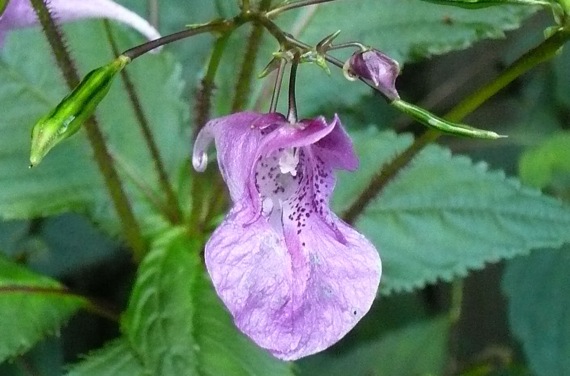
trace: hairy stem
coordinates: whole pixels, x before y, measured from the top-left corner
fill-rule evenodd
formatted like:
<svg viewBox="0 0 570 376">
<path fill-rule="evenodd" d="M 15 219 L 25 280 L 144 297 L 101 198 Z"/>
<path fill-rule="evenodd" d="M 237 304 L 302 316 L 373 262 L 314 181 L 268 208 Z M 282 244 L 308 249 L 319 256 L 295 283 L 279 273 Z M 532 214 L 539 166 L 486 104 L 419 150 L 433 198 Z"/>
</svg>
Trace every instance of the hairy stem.
<svg viewBox="0 0 570 376">
<path fill-rule="evenodd" d="M 562 27 L 547 39 L 523 55 L 512 64 L 495 79 L 477 90 L 454 107 L 444 118 L 450 121 L 459 121 L 472 112 L 494 95 L 517 78 L 539 64 L 552 58 L 570 37 L 570 31 Z M 380 192 L 397 174 L 403 168 L 422 150 L 430 143 L 437 139 L 442 133 L 432 130 L 428 130 L 403 152 L 385 166 L 381 166 L 380 170 L 374 175 L 369 184 L 343 214 L 342 218 L 348 223 L 354 223 L 358 217 Z"/>
<path fill-rule="evenodd" d="M 86 133 L 94 153 L 95 160 L 102 174 L 116 210 L 121 220 L 127 241 L 132 249 L 135 260 L 139 260 L 143 257 L 146 247 L 138 224 L 133 213 L 130 203 L 123 188 L 117 172 L 115 168 L 96 118 L 92 116 L 85 124 Z M 79 84 L 80 80 L 74 64 L 67 50 L 60 32 L 43 0 L 31 0 L 32 4 L 48 40 L 59 67 L 68 86 L 71 90 Z"/>
<path fill-rule="evenodd" d="M 130 76 L 124 68 L 120 73 L 130 102 L 132 106 L 136 119 L 154 164 L 155 169 L 158 175 L 159 183 L 166 196 L 166 206 L 164 213 L 169 220 L 175 224 L 180 223 L 181 217 L 181 213 L 178 200 L 170 182 L 162 159 L 157 145 L 154 139 L 149 122 L 144 113 L 140 100 Z M 118 57 L 120 53 L 112 33 L 109 21 L 105 20 L 105 28 L 108 40 L 115 56 Z"/>
</svg>

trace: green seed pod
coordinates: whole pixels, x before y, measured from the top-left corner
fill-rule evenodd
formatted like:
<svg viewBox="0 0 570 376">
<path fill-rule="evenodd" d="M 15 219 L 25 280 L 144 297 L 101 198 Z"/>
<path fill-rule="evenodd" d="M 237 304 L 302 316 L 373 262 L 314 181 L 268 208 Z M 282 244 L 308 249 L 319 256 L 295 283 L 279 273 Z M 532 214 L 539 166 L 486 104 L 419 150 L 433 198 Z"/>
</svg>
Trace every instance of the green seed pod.
<svg viewBox="0 0 570 376">
<path fill-rule="evenodd" d="M 32 130 L 32 136 L 30 160 L 30 167 L 36 166 L 55 145 L 76 133 L 84 122 L 93 114 L 97 106 L 109 91 L 113 78 L 131 61 L 128 57 L 121 55 L 117 59 L 105 66 L 98 68 L 88 73 L 75 89 L 68 95 L 51 111 L 37 122 Z"/>
<path fill-rule="evenodd" d="M 507 137 L 496 133 L 496 132 L 474 128 L 467 125 L 454 123 L 438 117 L 424 109 L 399 99 L 397 99 L 390 103 L 390 104 L 405 113 L 427 126 L 438 130 L 445 133 L 458 135 L 475 138 L 490 139 L 495 139 Z"/>
</svg>

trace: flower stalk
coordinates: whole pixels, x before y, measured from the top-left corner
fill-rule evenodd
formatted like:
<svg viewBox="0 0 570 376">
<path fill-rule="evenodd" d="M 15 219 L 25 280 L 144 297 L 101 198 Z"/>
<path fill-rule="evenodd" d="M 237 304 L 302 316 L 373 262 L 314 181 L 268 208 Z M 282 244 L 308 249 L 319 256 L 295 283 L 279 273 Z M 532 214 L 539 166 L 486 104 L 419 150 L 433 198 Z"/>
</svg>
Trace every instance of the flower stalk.
<svg viewBox="0 0 570 376">
<path fill-rule="evenodd" d="M 132 249 L 135 260 L 140 261 L 144 255 L 146 247 L 139 225 L 136 220 L 131 206 L 104 140 L 103 135 L 94 116 L 90 116 L 85 125 L 86 132 L 94 153 L 94 157 L 102 175 L 118 214 L 121 220 L 127 241 Z M 62 36 L 53 20 L 44 0 L 30 0 L 38 17 L 66 82 L 71 90 L 80 83 L 78 74 L 70 55 L 65 46 Z"/>
<path fill-rule="evenodd" d="M 158 147 L 154 139 L 148 119 L 145 114 L 141 104 L 140 100 L 130 76 L 126 70 L 121 70 L 120 74 L 136 118 L 138 124 L 154 164 L 155 169 L 157 173 L 160 186 L 166 197 L 166 206 L 163 210 L 171 223 L 175 224 L 180 223 L 182 216 L 178 200 L 170 182 Z M 111 31 L 110 23 L 105 19 L 105 29 L 107 38 L 115 56 L 119 57 L 119 50 Z"/>
</svg>

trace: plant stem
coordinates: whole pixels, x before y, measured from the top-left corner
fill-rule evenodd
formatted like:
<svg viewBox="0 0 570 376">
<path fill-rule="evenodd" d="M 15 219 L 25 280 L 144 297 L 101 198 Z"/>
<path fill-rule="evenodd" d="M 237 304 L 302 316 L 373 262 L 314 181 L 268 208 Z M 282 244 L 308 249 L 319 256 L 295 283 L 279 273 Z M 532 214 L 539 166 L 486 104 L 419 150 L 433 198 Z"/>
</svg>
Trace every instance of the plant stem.
<svg viewBox="0 0 570 376">
<path fill-rule="evenodd" d="M 192 27 L 163 37 L 137 46 L 127 50 L 121 54 L 133 60 L 154 49 L 173 42 L 200 34 L 211 32 L 225 33 L 241 25 L 240 20 L 237 18 L 233 20 L 218 20 L 205 24 Z"/>
<path fill-rule="evenodd" d="M 539 64 L 552 58 L 556 53 L 570 37 L 570 31 L 562 27 L 551 36 L 534 48 L 530 50 L 514 62 L 496 78 L 467 97 L 453 108 L 444 118 L 454 122 L 459 121 L 475 110 L 486 101 L 517 78 Z M 373 177 L 369 184 L 343 214 L 342 218 L 348 223 L 354 223 L 358 217 L 379 193 L 397 174 L 403 168 L 422 150 L 429 144 L 437 139 L 442 133 L 433 130 L 429 130 L 414 141 L 407 149 L 386 165 L 381 167 Z"/>
<path fill-rule="evenodd" d="M 283 75 L 284 75 L 285 61 L 281 60 L 275 76 L 275 80 L 269 109 L 269 113 L 276 112 L 280 94 L 281 90 Z"/>
<path fill-rule="evenodd" d="M 166 196 L 166 203 L 165 214 L 172 224 L 180 223 L 181 217 L 181 213 L 178 200 L 170 182 L 159 150 L 152 133 L 150 125 L 142 107 L 140 100 L 130 76 L 124 68 L 120 73 L 129 99 L 144 139 L 154 164 L 155 169 L 158 175 L 159 183 Z M 104 23 L 107 36 L 113 52 L 116 57 L 120 55 L 119 50 L 112 33 L 109 21 L 105 20 Z"/>
<path fill-rule="evenodd" d="M 160 14 L 159 9 L 159 5 L 158 0 L 148 0 L 148 15 L 149 21 L 152 26 L 157 29 L 159 25 L 159 16 Z"/>
<path fill-rule="evenodd" d="M 254 22 L 248 41 L 246 51 L 244 56 L 234 94 L 234 99 L 231 108 L 231 112 L 236 112 L 242 110 L 248 102 L 250 96 L 252 81 L 254 74 L 255 65 L 258 55 L 259 48 L 263 34 L 263 26 Z"/>
<path fill-rule="evenodd" d="M 221 62 L 222 56 L 225 50 L 226 45 L 231 34 L 231 30 L 217 39 L 214 45 L 205 76 L 201 81 L 199 90 L 197 90 L 195 111 L 196 113 L 196 125 L 194 133 L 194 138 L 196 137 L 198 132 L 200 131 L 210 118 L 210 113 L 212 101 L 212 95 L 215 88 L 215 77 Z"/>
<path fill-rule="evenodd" d="M 296 83 L 297 67 L 298 69 L 300 54 L 296 53 L 293 61 L 291 67 L 289 83 L 288 110 L 287 119 L 289 123 L 293 124 L 297 123 L 298 117 L 296 101 L 296 90 L 295 92 Z"/>
<path fill-rule="evenodd" d="M 283 12 L 294 9 L 307 6 L 325 3 L 335 1 L 333 0 L 297 0 L 299 1 L 292 2 L 284 5 L 278 6 L 266 13 L 267 17 L 271 18 L 276 16 Z"/>
<path fill-rule="evenodd" d="M 132 249 L 135 260 L 141 260 L 145 252 L 146 246 L 139 226 L 134 216 L 132 209 L 110 155 L 107 149 L 104 138 L 94 115 L 84 124 L 87 136 L 93 150 L 95 160 L 98 165 L 110 194 L 116 210 L 121 220 L 127 241 Z M 66 48 L 61 34 L 43 0 L 31 0 L 32 4 L 48 40 L 67 85 L 71 90 L 79 84 L 80 80 L 74 64 Z"/>
</svg>

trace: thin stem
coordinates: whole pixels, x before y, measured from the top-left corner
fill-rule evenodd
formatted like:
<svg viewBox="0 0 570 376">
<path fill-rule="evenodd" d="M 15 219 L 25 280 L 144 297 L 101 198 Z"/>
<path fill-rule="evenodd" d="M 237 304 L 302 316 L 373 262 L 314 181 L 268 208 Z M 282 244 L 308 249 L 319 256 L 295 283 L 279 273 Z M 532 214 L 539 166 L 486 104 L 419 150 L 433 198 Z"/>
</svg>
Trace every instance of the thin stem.
<svg viewBox="0 0 570 376">
<path fill-rule="evenodd" d="M 121 54 L 123 54 L 133 60 L 146 53 L 154 49 L 173 42 L 200 34 L 211 32 L 217 32 L 224 33 L 240 25 L 239 19 L 237 18 L 233 20 L 217 20 L 206 24 L 193 27 L 160 38 L 140 45 L 127 50 Z"/>
<path fill-rule="evenodd" d="M 120 73 L 130 102 L 132 106 L 136 119 L 154 164 L 154 167 L 158 175 L 159 183 L 166 196 L 166 210 L 165 215 L 174 224 L 179 223 L 181 219 L 181 213 L 178 200 L 170 182 L 159 150 L 153 136 L 149 122 L 144 113 L 140 100 L 130 76 L 124 68 Z M 116 57 L 120 55 L 118 47 L 112 33 L 109 21 L 105 20 L 104 23 L 107 37 L 113 52 Z"/>
<path fill-rule="evenodd" d="M 284 5 L 278 6 L 266 13 L 266 17 L 272 18 L 278 15 L 283 12 L 294 9 L 307 6 L 325 3 L 335 1 L 333 0 L 300 0 L 289 3 Z"/>
<path fill-rule="evenodd" d="M 159 14 L 160 16 L 159 8 L 159 4 L 158 0 L 148 0 L 148 16 L 150 24 L 155 28 L 158 29 L 159 23 Z"/>
<path fill-rule="evenodd" d="M 146 246 L 139 226 L 135 218 L 129 201 L 109 153 L 102 133 L 96 119 L 93 115 L 85 124 L 86 133 L 94 153 L 94 157 L 108 189 L 116 210 L 121 220 L 127 241 L 132 249 L 135 260 L 141 260 L 145 252 Z M 72 89 L 78 85 L 80 81 L 79 76 L 72 60 L 64 44 L 62 36 L 52 18 L 50 13 L 43 0 L 31 0 L 32 4 L 56 58 L 57 63 L 69 88 Z"/>
<path fill-rule="evenodd" d="M 254 75 L 255 64 L 258 56 L 259 48 L 263 34 L 263 27 L 258 24 L 253 24 L 251 32 L 247 44 L 246 51 L 244 56 L 234 94 L 234 99 L 232 103 L 231 111 L 236 112 L 242 110 L 249 100 L 251 90 L 251 86 Z"/>
<path fill-rule="evenodd" d="M 293 124 L 297 123 L 298 117 L 296 101 L 296 89 L 295 91 L 296 83 L 296 78 L 299 61 L 300 56 L 297 52 L 291 66 L 289 85 L 288 108 L 287 120 L 288 118 L 289 123 Z"/>
<path fill-rule="evenodd" d="M 231 34 L 231 30 L 217 39 L 214 45 L 205 76 L 201 81 L 199 90 L 197 91 L 196 100 L 196 106 L 195 110 L 196 114 L 196 126 L 194 134 L 194 139 L 197 135 L 197 134 L 207 122 L 210 118 L 212 95 L 215 88 L 215 77 L 221 62 L 222 56 L 225 50 L 226 45 Z"/>
<path fill-rule="evenodd" d="M 286 62 L 282 59 L 276 73 L 275 81 L 269 109 L 270 113 L 276 112 L 277 107 L 281 90 L 284 73 L 284 69 Z"/>
<path fill-rule="evenodd" d="M 118 322 L 120 318 L 120 314 L 98 303 L 94 300 L 82 295 L 73 292 L 65 288 L 25 286 L 12 285 L 14 286 L 4 286 L 0 287 L 0 295 L 5 294 L 26 294 L 49 295 L 76 298 L 83 301 L 85 304 L 84 309 L 97 315 L 115 322 Z"/>
<path fill-rule="evenodd" d="M 467 97 L 452 109 L 444 118 L 455 122 L 459 121 L 517 78 L 539 64 L 553 57 L 559 49 L 570 37 L 570 31 L 563 28 L 557 31 L 550 37 L 520 57 L 496 78 Z M 429 130 L 414 141 L 406 150 L 385 166 L 381 166 L 379 170 L 371 180 L 369 184 L 343 214 L 342 218 L 349 223 L 353 223 L 384 187 L 395 177 L 400 170 L 407 166 L 412 159 L 430 143 L 436 140 L 442 134 L 434 130 Z"/>
</svg>

